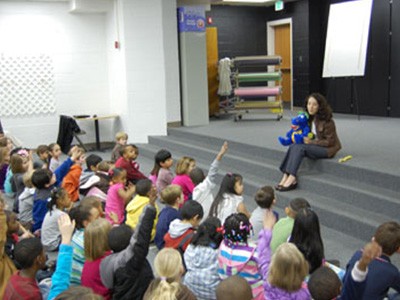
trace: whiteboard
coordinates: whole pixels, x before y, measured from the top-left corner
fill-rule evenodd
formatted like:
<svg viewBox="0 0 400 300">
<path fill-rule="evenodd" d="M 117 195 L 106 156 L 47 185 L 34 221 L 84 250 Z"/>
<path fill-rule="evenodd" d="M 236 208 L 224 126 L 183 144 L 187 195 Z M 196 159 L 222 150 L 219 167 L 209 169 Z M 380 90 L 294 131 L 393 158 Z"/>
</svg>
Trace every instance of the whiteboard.
<svg viewBox="0 0 400 300">
<path fill-rule="evenodd" d="M 360 76 L 364 76 L 371 14 L 373 0 L 360 0 L 330 5 L 327 34 L 325 49 L 323 73 L 323 77 L 339 77 Z"/>
</svg>

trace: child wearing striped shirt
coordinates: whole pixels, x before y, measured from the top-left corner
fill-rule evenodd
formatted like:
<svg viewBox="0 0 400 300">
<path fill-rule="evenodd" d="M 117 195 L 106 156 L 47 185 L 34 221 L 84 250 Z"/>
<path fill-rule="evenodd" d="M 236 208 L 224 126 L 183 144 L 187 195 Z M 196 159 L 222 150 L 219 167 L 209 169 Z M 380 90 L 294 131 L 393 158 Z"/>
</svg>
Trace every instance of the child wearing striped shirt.
<svg viewBox="0 0 400 300">
<path fill-rule="evenodd" d="M 218 261 L 219 267 L 218 272 L 221 279 L 223 280 L 230 276 L 237 275 L 242 277 L 248 281 L 252 289 L 253 299 L 259 300 L 264 299 L 263 281 L 261 275 L 258 270 L 258 256 L 255 245 L 247 242 L 252 229 L 248 217 L 242 213 L 235 213 L 227 217 L 223 226 L 223 234 L 224 238 L 219 249 Z"/>
</svg>

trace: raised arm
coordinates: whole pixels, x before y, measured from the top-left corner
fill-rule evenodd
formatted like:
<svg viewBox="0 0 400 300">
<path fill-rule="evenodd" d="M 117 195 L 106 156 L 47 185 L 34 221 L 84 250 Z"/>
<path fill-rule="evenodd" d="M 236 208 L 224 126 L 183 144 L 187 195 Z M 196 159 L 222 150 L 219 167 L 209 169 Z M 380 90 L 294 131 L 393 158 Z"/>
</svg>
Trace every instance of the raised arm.
<svg viewBox="0 0 400 300">
<path fill-rule="evenodd" d="M 380 246 L 376 242 L 372 242 L 367 244 L 364 248 L 362 256 L 359 261 L 356 262 L 350 274 L 345 277 L 340 299 L 343 300 L 362 299 L 366 286 L 366 279 L 368 272 L 368 265 L 375 259 L 381 256 L 382 250 Z"/>
<path fill-rule="evenodd" d="M 272 237 L 272 230 L 276 220 L 275 216 L 271 210 L 267 210 L 263 221 L 264 229 L 259 232 L 258 243 L 257 250 L 259 258 L 259 269 L 264 280 L 267 280 L 269 267 L 271 260 L 271 253 L 270 244 Z"/>
<path fill-rule="evenodd" d="M 142 263 L 146 258 L 151 238 L 151 234 L 154 222 L 157 213 L 156 211 L 155 204 L 156 194 L 155 197 L 150 197 L 150 204 L 145 207 L 142 213 L 138 224 L 135 231 L 132 236 L 128 247 L 119 253 L 104 258 L 100 266 L 100 274 L 102 282 L 107 288 L 112 289 L 114 286 L 114 275 L 117 269 L 126 265 L 127 268 L 130 267 L 134 269 L 138 268 L 138 265 Z"/>
<path fill-rule="evenodd" d="M 58 222 L 58 226 L 61 233 L 62 240 L 61 243 L 58 256 L 56 270 L 52 277 L 52 284 L 48 298 L 50 300 L 54 299 L 56 297 L 61 293 L 69 288 L 70 284 L 70 276 L 72 271 L 73 249 L 71 245 L 71 241 L 72 237 L 75 227 L 75 219 L 71 222 L 70 218 L 68 214 L 64 214 L 59 217 Z"/>
</svg>

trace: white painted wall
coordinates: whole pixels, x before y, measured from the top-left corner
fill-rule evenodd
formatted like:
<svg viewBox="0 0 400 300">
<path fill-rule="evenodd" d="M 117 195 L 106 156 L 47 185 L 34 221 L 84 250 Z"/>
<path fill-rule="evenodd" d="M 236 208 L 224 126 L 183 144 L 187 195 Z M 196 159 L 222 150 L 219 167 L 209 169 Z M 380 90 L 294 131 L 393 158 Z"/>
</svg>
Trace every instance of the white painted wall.
<svg viewBox="0 0 400 300">
<path fill-rule="evenodd" d="M 3 127 L 22 140 L 23 144 L 28 147 L 34 147 L 41 143 L 48 143 L 56 141 L 58 130 L 59 114 L 104 114 L 109 113 L 108 72 L 105 31 L 105 15 L 74 15 L 68 13 L 69 8 L 67 3 L 22 2 L 0 1 L 0 54 L 49 54 L 54 60 L 56 114 L 52 115 L 11 118 L 2 118 Z M 81 122 L 81 128 L 87 131 L 88 135 L 82 137 L 84 141 L 94 141 L 94 130 L 92 122 Z M 100 128 L 102 139 L 110 140 L 112 135 L 109 120 L 100 123 Z"/>
<path fill-rule="evenodd" d="M 150 0 L 146 1 L 136 0 L 119 0 L 121 16 L 123 20 L 123 27 L 124 37 L 121 42 L 121 46 L 125 52 L 125 60 L 127 87 L 127 96 L 126 101 L 128 110 L 122 113 L 122 123 L 128 125 L 124 127 L 133 142 L 148 142 L 148 135 L 166 135 L 166 125 L 167 121 L 166 114 L 167 101 L 166 84 L 166 76 L 167 74 L 163 41 L 162 4 L 162 0 Z"/>
<path fill-rule="evenodd" d="M 177 16 L 176 18 L 177 11 L 176 0 L 164 0 L 162 3 L 163 36 L 165 60 L 165 66 L 167 71 L 166 86 L 167 108 L 167 122 L 181 122 L 181 104 L 180 89 L 179 66 L 178 47 Z"/>
<path fill-rule="evenodd" d="M 50 55 L 54 59 L 56 113 L 51 115 L 32 116 L 13 118 L 1 117 L 3 127 L 21 140 L 26 147 L 34 147 L 41 143 L 50 143 L 56 140 L 58 132 L 59 114 L 119 114 L 121 119 L 100 121 L 100 133 L 102 141 L 112 141 L 116 131 L 123 130 L 128 133 L 131 142 L 147 142 L 148 135 L 167 135 L 167 122 L 177 122 L 181 121 L 180 106 L 178 48 L 176 9 L 176 0 L 114 0 L 109 3 L 109 11 L 104 14 L 90 14 L 91 8 L 85 6 L 85 14 L 69 13 L 70 5 L 66 2 L 22 2 L 0 1 L 0 53 L 15 53 L 19 51 L 26 54 L 41 53 Z M 82 137 L 84 142 L 94 142 L 94 122 L 80 121 L 79 126 L 88 133 Z M 115 50 L 114 41 L 120 42 L 120 48 Z M 33 18 L 35 22 L 26 23 Z"/>
</svg>

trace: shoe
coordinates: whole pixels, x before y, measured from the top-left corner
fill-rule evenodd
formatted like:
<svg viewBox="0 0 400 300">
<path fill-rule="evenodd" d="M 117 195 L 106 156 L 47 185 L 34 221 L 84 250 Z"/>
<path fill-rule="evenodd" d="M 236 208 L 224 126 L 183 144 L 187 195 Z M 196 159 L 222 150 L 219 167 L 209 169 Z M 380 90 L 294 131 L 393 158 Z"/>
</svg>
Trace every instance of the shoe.
<svg viewBox="0 0 400 300">
<path fill-rule="evenodd" d="M 274 186 L 275 190 L 278 190 L 279 191 L 283 186 L 279 184 L 278 184 Z"/>
<path fill-rule="evenodd" d="M 281 188 L 277 190 L 283 192 L 284 192 L 293 190 L 297 188 L 297 182 L 296 182 L 292 184 L 287 187 L 283 186 L 279 187 Z"/>
</svg>

